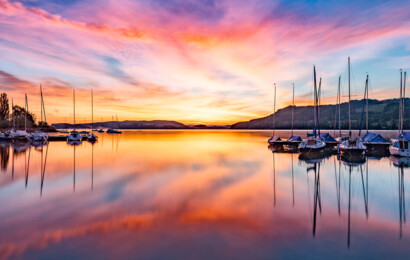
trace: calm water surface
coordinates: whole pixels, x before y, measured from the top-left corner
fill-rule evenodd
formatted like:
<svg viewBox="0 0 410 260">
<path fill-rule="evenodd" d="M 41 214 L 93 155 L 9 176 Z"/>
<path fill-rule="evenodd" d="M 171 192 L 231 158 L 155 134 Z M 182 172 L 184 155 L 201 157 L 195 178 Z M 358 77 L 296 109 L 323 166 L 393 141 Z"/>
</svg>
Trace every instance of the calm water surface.
<svg viewBox="0 0 410 260">
<path fill-rule="evenodd" d="M 70 146 L 63 142 L 54 142 L 42 148 L 15 147 L 0 143 L 1 160 L 0 191 L 0 258 L 13 259 L 251 259 L 304 259 L 357 258 L 386 259 L 409 258 L 410 230 L 406 222 L 410 184 L 410 168 L 396 168 L 397 162 L 391 158 L 369 158 L 363 165 L 349 165 L 333 156 L 321 160 L 301 161 L 296 154 L 272 153 L 267 146 L 268 131 L 130 131 L 119 135 L 99 134 L 100 140 L 94 145 L 86 142 L 78 146 Z"/>
</svg>

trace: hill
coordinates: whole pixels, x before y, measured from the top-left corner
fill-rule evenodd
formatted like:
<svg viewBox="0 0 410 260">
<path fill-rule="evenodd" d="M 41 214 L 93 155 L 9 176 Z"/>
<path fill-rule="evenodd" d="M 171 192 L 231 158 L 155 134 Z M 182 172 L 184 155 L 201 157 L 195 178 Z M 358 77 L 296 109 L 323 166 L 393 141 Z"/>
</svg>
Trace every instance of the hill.
<svg viewBox="0 0 410 260">
<path fill-rule="evenodd" d="M 398 129 L 399 99 L 389 99 L 387 100 L 369 100 L 369 129 Z M 313 106 L 295 106 L 294 113 L 294 129 L 312 129 L 314 124 L 313 117 Z M 231 129 L 272 129 L 273 113 L 269 116 L 244 122 L 239 122 L 231 125 Z M 320 125 L 322 129 L 334 129 L 336 105 L 322 105 L 319 110 Z M 290 129 L 292 122 L 291 120 L 292 106 L 287 107 L 276 111 L 276 117 L 275 128 L 280 129 Z M 359 129 L 363 107 L 365 100 L 351 100 L 351 113 L 352 129 Z M 341 103 L 341 115 L 342 129 L 348 129 L 348 103 Z M 410 99 L 406 97 L 405 106 L 405 129 L 408 129 L 410 125 Z M 364 121 L 362 128 L 366 127 Z"/>
</svg>

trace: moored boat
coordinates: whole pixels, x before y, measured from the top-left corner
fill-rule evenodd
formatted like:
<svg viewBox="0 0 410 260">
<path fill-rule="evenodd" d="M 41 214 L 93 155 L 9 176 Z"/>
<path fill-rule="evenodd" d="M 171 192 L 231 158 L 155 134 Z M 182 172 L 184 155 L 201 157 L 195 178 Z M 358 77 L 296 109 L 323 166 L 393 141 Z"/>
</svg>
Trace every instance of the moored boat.
<svg viewBox="0 0 410 260">
<path fill-rule="evenodd" d="M 75 89 L 73 89 L 73 123 L 74 130 L 70 132 L 70 133 L 67 137 L 68 144 L 74 145 L 81 144 L 83 138 L 81 134 L 77 131 L 76 130 L 75 113 Z"/>
<path fill-rule="evenodd" d="M 400 88 L 399 111 L 399 135 L 397 139 L 392 140 L 392 143 L 389 149 L 391 155 L 402 157 L 410 157 L 410 148 L 409 144 L 410 138 L 410 132 L 404 132 L 404 121 L 405 99 L 405 90 L 406 76 L 406 72 L 404 72 L 404 78 L 403 80 L 402 70 L 400 70 Z"/>
<path fill-rule="evenodd" d="M 272 145 L 279 146 L 274 150 L 277 150 L 281 147 L 278 147 L 282 144 L 280 144 L 282 141 L 280 137 L 276 136 L 275 135 L 275 129 L 276 111 L 276 89 L 277 87 L 275 82 L 274 87 L 274 107 L 272 125 L 272 137 L 268 139 L 268 144 L 272 146 Z"/>
<path fill-rule="evenodd" d="M 98 136 L 94 134 L 93 123 L 93 92 L 91 89 L 91 128 L 92 126 L 91 134 L 88 134 L 86 137 L 89 142 L 96 142 L 98 140 Z"/>
<path fill-rule="evenodd" d="M 44 122 L 45 122 L 46 122 L 46 118 L 44 102 L 43 98 L 42 89 L 41 85 L 40 84 L 40 88 L 41 108 L 41 121 L 38 123 L 41 124 L 41 128 L 32 133 L 28 136 L 28 139 L 33 143 L 43 144 L 47 142 L 48 140 L 48 134 L 42 131 L 43 129 Z M 28 111 L 28 103 L 26 98 L 26 108 Z M 44 121 L 43 120 L 43 115 L 44 117 Z"/>
<path fill-rule="evenodd" d="M 361 139 L 352 137 L 351 126 L 351 110 L 350 79 L 350 57 L 348 57 L 348 86 L 349 100 L 348 104 L 349 112 L 349 139 L 344 141 L 338 145 L 338 149 L 344 157 L 349 158 L 353 160 L 355 156 L 360 158 L 365 156 L 366 146 L 362 143 Z"/>
<path fill-rule="evenodd" d="M 304 141 L 299 144 L 298 148 L 300 153 L 323 153 L 326 146 L 326 144 L 322 139 L 321 141 L 320 137 L 319 110 L 318 104 L 319 100 L 319 96 L 318 93 L 321 92 L 317 90 L 316 77 L 316 72 L 315 65 L 313 69 L 314 79 L 314 129 L 312 133 L 308 133 L 308 137 L 309 139 Z"/>
</svg>

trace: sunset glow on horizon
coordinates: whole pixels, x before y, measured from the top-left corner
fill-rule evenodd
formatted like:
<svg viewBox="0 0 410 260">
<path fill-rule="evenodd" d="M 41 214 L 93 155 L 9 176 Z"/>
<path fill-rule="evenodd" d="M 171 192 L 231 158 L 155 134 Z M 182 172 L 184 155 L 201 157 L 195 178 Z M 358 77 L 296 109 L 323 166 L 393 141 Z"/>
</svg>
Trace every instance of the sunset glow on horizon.
<svg viewBox="0 0 410 260">
<path fill-rule="evenodd" d="M 352 58 L 352 87 L 353 98 L 363 97 L 366 72 L 370 78 L 370 99 L 399 98 L 399 69 L 408 70 L 410 54 L 410 1 L 291 1 L 257 0 L 245 1 L 223 0 L 219 1 L 169 0 L 130 0 L 116 1 L 106 0 L 66 1 L 0 0 L 0 93 L 6 92 L 16 105 L 24 106 L 24 93 L 28 94 L 29 110 L 40 115 L 39 85 L 43 88 L 48 123 L 71 123 L 73 114 L 72 91 L 76 88 L 76 109 L 77 123 L 91 122 L 91 88 L 94 93 L 94 121 L 108 121 L 118 115 L 119 120 L 173 120 L 188 124 L 228 124 L 270 115 L 273 110 L 273 82 L 278 85 L 277 109 L 291 104 L 293 82 L 296 87 L 295 99 L 297 105 L 312 105 L 312 72 L 314 64 L 323 82 L 323 103 L 336 103 L 338 75 L 342 76 L 344 103 L 347 99 L 347 56 Z"/>
</svg>

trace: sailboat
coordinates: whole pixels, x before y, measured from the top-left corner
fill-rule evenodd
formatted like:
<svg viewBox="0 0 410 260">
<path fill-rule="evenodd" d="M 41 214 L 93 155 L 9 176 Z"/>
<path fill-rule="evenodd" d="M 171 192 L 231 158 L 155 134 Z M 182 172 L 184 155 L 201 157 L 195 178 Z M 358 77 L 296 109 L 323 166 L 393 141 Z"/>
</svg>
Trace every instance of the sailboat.
<svg viewBox="0 0 410 260">
<path fill-rule="evenodd" d="M 46 121 L 45 110 L 41 84 L 40 86 L 40 90 L 41 106 L 41 130 L 37 130 L 29 135 L 29 140 L 37 145 L 46 143 L 48 139 L 48 135 L 42 131 L 43 129 L 43 125 Z M 28 111 L 28 106 L 27 97 L 26 100 L 26 108 Z M 44 122 L 43 121 L 43 114 L 44 116 Z"/>
<path fill-rule="evenodd" d="M 314 79 L 314 129 L 312 133 L 308 134 L 310 138 L 306 140 L 301 143 L 300 144 L 298 148 L 301 153 L 315 153 L 319 152 L 319 153 L 323 152 L 326 145 L 326 143 L 319 137 L 320 133 L 320 129 L 319 132 L 319 136 L 317 133 L 317 129 L 319 129 L 319 116 L 318 109 L 319 111 L 318 102 L 318 94 L 316 80 L 316 70 L 314 65 L 313 69 Z"/>
<path fill-rule="evenodd" d="M 118 134 L 122 133 L 122 132 L 114 128 L 111 128 L 107 130 L 107 133 L 113 133 Z M 116 117 L 117 121 L 118 129 L 119 127 L 119 125 L 118 116 Z"/>
<path fill-rule="evenodd" d="M 87 137 L 86 137 L 88 141 L 92 142 L 96 142 L 98 140 L 98 136 L 93 133 L 94 129 L 93 128 L 93 92 L 91 89 L 91 109 L 92 107 L 91 112 L 92 118 L 91 125 L 92 131 L 91 129 L 91 134 L 87 135 Z"/>
<path fill-rule="evenodd" d="M 344 141 L 340 144 L 338 146 L 339 151 L 340 151 L 343 157 L 344 155 L 346 159 L 356 159 L 352 157 L 355 157 L 360 156 L 360 157 L 364 156 L 366 148 L 366 146 L 362 143 L 361 139 L 355 138 L 352 137 L 351 126 L 351 108 L 350 110 L 351 105 L 350 84 L 350 57 L 348 57 L 348 83 L 349 101 L 348 105 L 349 109 L 349 139 Z"/>
<path fill-rule="evenodd" d="M 275 82 L 274 87 L 274 106 L 273 119 L 272 123 L 273 123 L 272 127 L 273 127 L 272 137 L 268 140 L 268 142 L 270 145 L 274 145 L 282 142 L 282 141 L 279 136 L 275 136 L 275 129 L 276 111 L 276 89 L 277 87 Z"/>
<path fill-rule="evenodd" d="M 13 131 L 11 132 L 12 136 L 13 139 L 17 141 L 23 142 L 28 141 L 28 137 L 29 135 L 27 132 L 27 95 L 25 94 L 25 129 L 23 130 L 19 130 Z M 14 112 L 14 107 L 13 110 Z"/>
<path fill-rule="evenodd" d="M 403 157 L 410 157 L 410 148 L 409 144 L 410 138 L 410 132 L 404 132 L 403 129 L 404 121 L 405 99 L 405 90 L 406 76 L 406 72 L 404 72 L 404 80 L 402 70 L 400 70 L 400 88 L 399 111 L 399 137 L 396 139 L 392 140 L 392 143 L 389 149 L 391 155 Z"/>
<path fill-rule="evenodd" d="M 291 126 L 292 126 L 291 132 L 291 136 L 286 142 L 290 144 L 284 145 L 283 149 L 286 151 L 297 151 L 298 145 L 303 141 L 301 137 L 299 136 L 294 136 L 294 110 L 295 106 L 294 101 L 294 94 L 295 86 L 296 85 L 292 84 L 293 89 L 292 108 L 292 122 Z"/>
<path fill-rule="evenodd" d="M 361 140 L 366 147 L 367 149 L 367 154 L 379 155 L 381 156 L 386 155 L 389 146 L 389 142 L 379 134 L 375 133 L 369 132 L 369 115 L 368 117 L 369 111 L 369 104 L 368 106 L 369 100 L 369 76 L 368 74 L 366 78 L 365 89 L 364 99 L 365 101 L 364 105 L 366 116 L 366 133 Z M 361 136 L 362 122 L 360 126 L 359 136 Z M 362 111 L 362 117 L 363 119 L 364 108 Z"/>
<path fill-rule="evenodd" d="M 82 138 L 82 137 L 76 130 L 75 113 L 75 89 L 73 89 L 73 118 L 74 126 L 73 124 L 74 129 L 75 130 L 71 131 L 67 138 L 68 139 L 68 143 L 71 144 L 75 145 L 77 144 L 81 144 Z"/>
<path fill-rule="evenodd" d="M 336 147 L 337 141 L 328 133 L 326 133 L 320 132 L 320 119 L 319 121 L 320 116 L 319 109 L 320 109 L 321 89 L 322 82 L 322 78 L 320 78 L 319 82 L 319 86 L 317 90 L 317 118 L 318 132 L 318 136 L 321 140 L 325 142 L 326 146 L 325 148 L 334 148 L 335 145 Z"/>
</svg>

